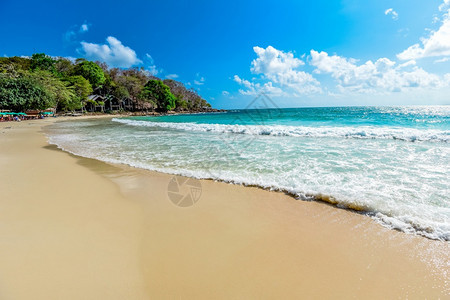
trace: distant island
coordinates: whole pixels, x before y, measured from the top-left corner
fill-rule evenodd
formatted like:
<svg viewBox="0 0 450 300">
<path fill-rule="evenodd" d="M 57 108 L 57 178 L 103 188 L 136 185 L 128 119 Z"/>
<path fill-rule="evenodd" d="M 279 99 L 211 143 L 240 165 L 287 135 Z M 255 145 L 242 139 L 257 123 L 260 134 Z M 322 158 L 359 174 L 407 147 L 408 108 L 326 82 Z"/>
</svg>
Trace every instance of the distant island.
<svg viewBox="0 0 450 300">
<path fill-rule="evenodd" d="M 79 58 L 73 61 L 62 57 L 51 57 L 41 52 L 28 57 L 0 57 L 0 110 L 7 111 L 24 112 L 34 110 L 45 110 L 52 109 L 56 112 L 65 113 L 96 113 L 124 113 L 128 112 L 141 113 L 196 112 L 204 112 L 217 111 L 193 89 L 188 89 L 180 82 L 170 79 L 160 79 L 143 68 L 132 68 L 126 69 L 110 68 L 106 63 Z"/>
</svg>

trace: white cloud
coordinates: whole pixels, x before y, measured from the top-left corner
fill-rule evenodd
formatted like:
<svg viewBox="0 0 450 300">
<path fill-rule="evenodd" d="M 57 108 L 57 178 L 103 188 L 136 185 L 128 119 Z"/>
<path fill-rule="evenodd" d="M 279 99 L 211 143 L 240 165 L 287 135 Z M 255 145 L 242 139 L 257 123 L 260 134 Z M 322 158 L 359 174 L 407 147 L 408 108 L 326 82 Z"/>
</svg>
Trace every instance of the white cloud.
<svg viewBox="0 0 450 300">
<path fill-rule="evenodd" d="M 273 96 L 280 95 L 293 95 L 298 96 L 302 94 L 321 92 L 320 84 L 311 74 L 301 71 L 295 70 L 299 67 L 305 64 L 301 59 L 294 57 L 293 52 L 285 52 L 278 50 L 271 46 L 264 48 L 256 46 L 253 49 L 258 57 L 252 61 L 250 69 L 252 73 L 261 75 L 261 79 L 266 82 L 261 84 L 242 79 L 236 75 L 233 79 L 248 90 L 241 90 L 241 94 L 255 94 L 262 91 Z"/>
<path fill-rule="evenodd" d="M 105 62 L 111 66 L 115 67 L 119 67 L 126 68 L 136 65 L 140 64 L 143 62 L 137 58 L 136 52 L 132 49 L 128 47 L 123 45 L 117 38 L 110 36 L 106 40 L 108 44 L 97 44 L 93 43 L 81 42 L 82 48 L 85 54 L 88 59 L 97 60 Z"/>
<path fill-rule="evenodd" d="M 428 57 L 446 56 L 450 56 L 450 10 L 444 16 L 441 27 L 435 31 L 431 31 L 429 37 L 425 38 L 421 38 L 421 44 L 417 43 L 411 46 L 402 52 L 396 55 L 399 59 L 404 60 L 416 59 Z M 449 4 L 450 0 L 446 0 L 444 4 L 447 5 Z"/>
<path fill-rule="evenodd" d="M 234 75 L 233 80 L 239 84 L 246 87 L 246 88 L 250 89 L 254 86 L 253 85 L 250 81 L 242 79 L 237 75 Z"/>
<path fill-rule="evenodd" d="M 338 83 L 338 88 L 342 91 L 349 91 L 365 93 L 370 92 L 381 92 L 385 91 L 398 92 L 404 89 L 419 87 L 427 88 L 440 87 L 445 84 L 438 75 L 431 74 L 416 66 L 414 61 L 410 61 L 400 65 L 386 58 L 381 58 L 374 62 L 370 61 L 358 65 L 356 60 L 335 55 L 331 56 L 324 52 L 318 52 L 311 49 L 311 59 L 310 64 L 315 67 L 315 73 L 326 73 L 331 75 Z"/>
<path fill-rule="evenodd" d="M 150 54 L 146 53 L 144 60 L 145 60 L 144 64 L 146 65 L 146 68 L 150 75 L 156 76 L 158 74 L 163 72 L 163 70 L 157 68 L 154 62 L 154 60 Z"/>
<path fill-rule="evenodd" d="M 145 55 L 147 59 L 148 59 L 151 64 L 155 63 L 154 62 L 154 59 L 152 57 L 149 53 L 146 53 Z"/>
<path fill-rule="evenodd" d="M 177 74 L 169 74 L 165 76 L 167 77 L 165 78 L 170 79 L 175 79 L 179 77 Z"/>
<path fill-rule="evenodd" d="M 445 57 L 441 59 L 439 59 L 434 61 L 434 63 L 441 63 L 449 61 L 450 59 L 449 57 Z"/>
<path fill-rule="evenodd" d="M 236 82 L 242 86 L 246 88 L 244 89 L 239 89 L 239 93 L 243 95 L 256 95 L 262 92 L 268 95 L 276 97 L 277 96 L 287 96 L 287 92 L 286 94 L 281 88 L 273 86 L 273 82 L 268 82 L 263 84 L 251 82 L 247 80 L 243 79 L 242 79 L 237 75 L 235 75 L 233 79 Z"/>
<path fill-rule="evenodd" d="M 444 11 L 450 8 L 450 0 L 444 0 L 442 4 L 439 6 L 439 10 L 442 11 Z"/>
<path fill-rule="evenodd" d="M 225 90 L 223 91 L 222 92 L 222 96 L 223 96 L 229 99 L 234 99 L 236 98 L 227 91 Z"/>
<path fill-rule="evenodd" d="M 205 81 L 205 78 L 199 75 L 201 74 L 197 73 L 196 75 L 197 79 L 194 80 L 194 84 L 197 85 L 203 85 Z"/>
<path fill-rule="evenodd" d="M 410 66 L 416 65 L 416 61 L 414 60 L 410 60 L 408 61 L 407 61 L 399 65 L 399 68 L 404 68 Z"/>
<path fill-rule="evenodd" d="M 384 13 L 386 15 L 391 15 L 391 16 L 393 20 L 398 20 L 399 15 L 398 14 L 395 10 L 392 9 L 394 8 L 388 8 L 390 9 L 386 9 Z"/>
<path fill-rule="evenodd" d="M 89 25 L 86 23 L 85 23 L 80 26 L 80 30 L 78 31 L 83 32 L 87 32 L 89 29 Z"/>
<path fill-rule="evenodd" d="M 79 27 L 77 26 L 79 25 L 72 25 L 69 30 L 66 31 L 63 36 L 64 42 L 69 44 L 78 43 L 77 40 L 77 36 L 80 34 L 82 34 L 88 31 L 90 25 L 85 22 Z"/>
<path fill-rule="evenodd" d="M 271 46 L 268 46 L 266 49 L 256 46 L 252 48 L 258 57 L 252 61 L 252 66 L 251 70 L 253 73 L 272 74 L 281 73 L 297 68 L 305 63 L 301 60 L 294 57 L 293 53 L 289 52 L 286 53 L 282 51 L 278 50 Z"/>
<path fill-rule="evenodd" d="M 385 95 L 394 92 L 429 91 L 448 87 L 450 83 L 450 74 L 440 76 L 426 71 L 417 65 L 416 60 L 412 59 L 400 63 L 387 58 L 380 58 L 374 61 L 360 62 L 354 59 L 312 50 L 307 58 L 308 67 L 313 69 L 312 73 L 301 71 L 297 69 L 306 63 L 295 57 L 292 52 L 285 52 L 269 46 L 265 49 L 258 47 L 253 47 L 257 57 L 251 63 L 251 72 L 260 75 L 248 80 L 235 74 L 232 79 L 241 86 L 239 93 L 243 95 L 256 95 L 263 92 L 272 97 L 301 97 L 305 95 L 324 94 L 333 95 L 337 93 L 344 96 L 371 94 Z M 326 80 L 325 87 L 313 75 Z M 335 80 L 335 84 L 327 82 L 327 75 Z"/>
</svg>

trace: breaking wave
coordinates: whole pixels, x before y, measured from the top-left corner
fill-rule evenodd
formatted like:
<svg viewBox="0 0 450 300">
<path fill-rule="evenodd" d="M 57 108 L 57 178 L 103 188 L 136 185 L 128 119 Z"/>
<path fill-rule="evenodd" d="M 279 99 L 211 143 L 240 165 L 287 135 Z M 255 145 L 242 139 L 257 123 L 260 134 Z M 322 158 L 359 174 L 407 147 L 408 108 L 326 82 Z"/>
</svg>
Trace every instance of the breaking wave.
<svg viewBox="0 0 450 300">
<path fill-rule="evenodd" d="M 188 123 L 164 122 L 157 122 L 134 120 L 119 118 L 114 118 L 113 121 L 131 126 L 146 127 L 155 127 L 189 131 L 223 133 L 257 135 L 323 138 L 343 138 L 366 139 L 384 139 L 401 140 L 411 142 L 437 142 L 446 143 L 450 142 L 450 131 L 445 131 L 433 129 L 395 128 L 363 126 L 365 127 L 351 127 L 347 126 L 337 127 L 319 127 L 297 126 L 275 125 L 251 125 L 229 124 L 210 124 Z"/>
</svg>

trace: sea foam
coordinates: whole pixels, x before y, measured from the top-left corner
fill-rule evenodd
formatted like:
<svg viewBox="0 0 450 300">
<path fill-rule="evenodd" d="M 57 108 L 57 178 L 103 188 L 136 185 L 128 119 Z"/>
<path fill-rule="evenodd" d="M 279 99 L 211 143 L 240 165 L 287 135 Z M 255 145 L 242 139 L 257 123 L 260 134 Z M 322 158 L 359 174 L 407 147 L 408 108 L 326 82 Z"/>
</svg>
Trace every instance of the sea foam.
<svg viewBox="0 0 450 300">
<path fill-rule="evenodd" d="M 338 138 L 373 139 L 390 139 L 407 141 L 412 142 L 420 141 L 439 142 L 448 143 L 450 140 L 450 131 L 445 131 L 433 129 L 429 129 L 423 130 L 411 128 L 398 128 L 376 127 L 365 126 L 357 127 L 328 127 L 324 126 L 320 127 L 295 126 L 275 125 L 251 125 L 229 124 L 209 124 L 187 123 L 163 122 L 156 122 L 114 118 L 113 121 L 127 125 L 134 126 L 153 127 L 168 128 L 187 131 L 242 134 L 253 135 L 283 136 L 300 137 L 323 138 L 327 137 Z"/>
<path fill-rule="evenodd" d="M 203 179 L 211 179 L 230 183 L 254 186 L 287 193 L 298 199 L 321 201 L 369 215 L 386 227 L 445 241 L 450 241 L 450 192 L 449 183 L 450 147 L 446 125 L 442 129 L 386 126 L 290 126 L 284 125 L 200 124 L 192 122 L 153 122 L 159 118 L 144 120 L 115 118 L 112 122 L 108 120 L 95 120 L 58 123 L 49 134 L 49 142 L 74 154 L 107 162 L 128 165 L 133 167 Z M 204 116 L 210 122 L 216 120 L 217 116 Z"/>
</svg>

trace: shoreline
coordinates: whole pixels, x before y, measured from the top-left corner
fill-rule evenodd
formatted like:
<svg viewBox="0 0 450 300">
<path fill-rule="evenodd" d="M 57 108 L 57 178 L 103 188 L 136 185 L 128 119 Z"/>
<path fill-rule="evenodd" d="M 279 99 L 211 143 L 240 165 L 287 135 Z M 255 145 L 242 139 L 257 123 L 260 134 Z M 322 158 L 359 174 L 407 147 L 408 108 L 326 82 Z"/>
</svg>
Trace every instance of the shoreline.
<svg viewBox="0 0 450 300">
<path fill-rule="evenodd" d="M 335 209 L 342 210 L 369 218 L 379 225 L 389 230 L 397 231 L 407 235 L 411 235 L 425 238 L 434 241 L 449 242 L 449 240 L 432 237 L 425 230 L 419 229 L 411 225 L 414 231 L 413 233 L 409 232 L 385 223 L 377 218 L 373 217 L 379 212 L 375 210 L 371 210 L 364 206 L 358 206 L 354 204 L 347 204 L 338 202 L 334 196 L 323 194 L 316 195 L 314 194 L 310 194 L 306 196 L 308 198 L 301 198 L 295 193 L 291 192 L 288 190 L 271 187 L 266 187 L 259 185 L 242 183 L 214 178 L 201 178 L 180 174 L 182 173 L 172 173 L 156 170 L 146 169 L 123 163 L 114 163 L 80 155 L 72 152 L 66 149 L 61 148 L 54 144 L 49 143 L 49 146 L 54 146 L 55 150 L 61 151 L 70 155 L 76 158 L 96 161 L 121 168 L 130 168 L 133 170 L 139 170 L 145 172 L 152 172 L 172 176 L 178 176 L 192 179 L 200 181 L 214 182 L 245 187 L 248 188 L 252 188 L 272 193 L 279 193 L 288 197 L 295 201 L 301 201 L 314 202 L 331 207 Z"/>
<path fill-rule="evenodd" d="M 110 164 L 69 154 L 47 143 L 41 128 L 63 118 L 52 120 L 38 120 L 0 124 L 1 170 L 10 170 L 1 174 L 5 198 L 0 201 L 0 209 L 10 213 L 0 218 L 0 294 L 8 298 L 45 298 L 51 295 L 67 298 L 92 297 L 127 298 L 168 297 L 196 298 L 217 297 L 261 297 L 274 298 L 282 296 L 364 297 L 445 297 L 449 292 L 449 244 L 385 228 L 365 216 L 319 202 L 293 201 L 292 197 L 281 193 L 209 180 L 200 180 L 203 188 L 201 198 L 193 207 L 179 208 L 168 199 L 167 186 L 173 175 Z M 43 262 L 33 251 L 48 258 Z M 110 115 L 88 117 L 116 117 Z"/>
<path fill-rule="evenodd" d="M 389 221 L 390 215 L 383 214 L 383 212 L 373 209 L 369 206 L 343 202 L 334 197 L 333 193 L 326 194 L 320 193 L 300 194 L 291 190 L 274 186 L 266 186 L 239 181 L 229 180 L 211 177 L 204 177 L 197 175 L 186 173 L 155 168 L 147 168 L 137 165 L 98 159 L 103 162 L 115 165 L 121 165 L 135 169 L 141 169 L 147 171 L 173 175 L 177 175 L 192 178 L 198 180 L 209 180 L 229 184 L 256 188 L 267 191 L 281 193 L 290 197 L 293 199 L 303 201 L 313 201 L 328 205 L 334 208 L 344 210 L 365 216 L 370 218 L 382 226 L 391 230 L 395 230 L 407 234 L 411 234 L 427 238 L 428 239 L 449 242 L 449 238 L 444 235 L 445 237 L 437 236 L 435 232 L 426 227 L 415 224 L 412 222 L 404 222 L 394 218 L 396 222 Z M 92 157 L 80 155 L 62 147 L 56 146 L 61 150 L 76 156 L 91 159 L 96 159 Z M 84 116 L 86 118 L 95 118 L 96 116 L 106 118 L 110 116 L 111 119 L 116 119 L 117 115 L 111 116 L 107 114 Z M 188 113 L 192 115 L 197 113 Z M 153 115 L 146 115 L 150 117 Z"/>
</svg>

